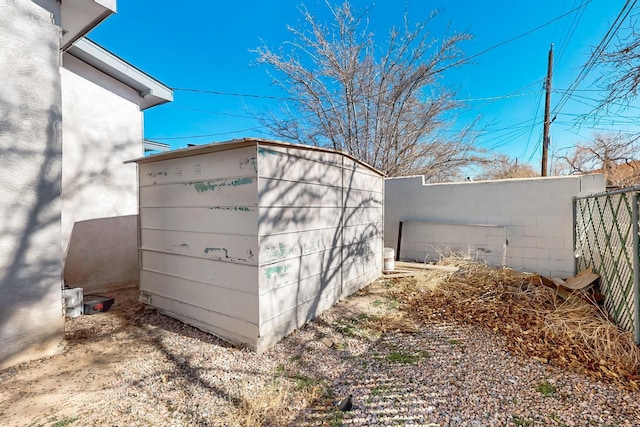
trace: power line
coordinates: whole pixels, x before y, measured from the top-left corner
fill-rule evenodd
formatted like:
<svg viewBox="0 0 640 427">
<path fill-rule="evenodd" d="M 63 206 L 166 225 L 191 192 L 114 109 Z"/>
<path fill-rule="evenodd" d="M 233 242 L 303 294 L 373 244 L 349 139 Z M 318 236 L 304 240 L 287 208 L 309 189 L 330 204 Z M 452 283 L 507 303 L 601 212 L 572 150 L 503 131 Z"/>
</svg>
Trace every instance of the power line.
<svg viewBox="0 0 640 427">
<path fill-rule="evenodd" d="M 201 138 L 218 136 L 231 134 L 240 132 L 244 132 L 254 130 L 265 128 L 267 126 L 257 126 L 255 127 L 249 128 L 233 131 L 224 132 L 207 134 L 195 135 L 186 136 L 164 137 L 155 137 L 149 138 L 155 140 L 177 140 L 182 139 Z"/>
<path fill-rule="evenodd" d="M 229 96 L 247 98 L 266 99 L 286 101 L 297 101 L 299 98 L 286 97 L 282 97 L 266 95 L 250 94 L 243 93 L 229 92 L 210 90 L 187 88 L 172 88 L 173 91 L 192 92 L 197 93 L 218 95 L 225 96 Z"/>
<path fill-rule="evenodd" d="M 507 44 L 524 37 L 541 29 L 577 11 L 582 8 L 586 7 L 593 0 L 588 0 L 583 3 L 567 12 L 560 15 L 555 18 L 529 30 L 498 43 L 490 47 L 446 67 L 441 70 L 442 71 L 444 70 L 468 61 L 491 51 L 497 48 Z"/>
<path fill-rule="evenodd" d="M 242 118 L 251 119 L 255 119 L 255 117 L 251 116 L 228 113 L 203 109 L 188 107 L 179 105 L 175 105 L 172 103 L 170 103 L 166 106 L 174 108 L 187 110 L 192 111 L 224 116 Z"/>
<path fill-rule="evenodd" d="M 554 116 L 563 108 L 571 97 L 573 93 L 586 77 L 595 65 L 598 59 L 631 11 L 637 2 L 637 0 L 634 0 L 630 7 L 628 8 L 631 0 L 627 0 L 616 18 L 598 45 L 582 68 L 580 72 L 574 81 L 569 87 L 566 92 L 561 98 L 552 112 Z"/>
<path fill-rule="evenodd" d="M 487 53 L 497 48 L 505 45 L 524 37 L 541 29 L 583 8 L 593 0 L 589 0 L 566 12 L 553 19 L 531 29 L 489 47 L 468 57 L 442 68 L 437 72 L 441 72 L 453 67 L 469 61 Z M 188 88 L 171 88 L 175 91 L 190 92 L 215 95 L 241 97 L 259 99 L 266 99 L 284 101 L 299 101 L 298 98 L 251 94 L 211 90 Z M 156 137 L 153 139 L 182 139 L 208 137 L 264 128 L 268 126 L 259 126 L 246 129 L 230 132 L 190 136 L 168 137 Z M 513 96 L 502 96 L 489 98 L 490 103 Z M 475 99 L 471 98 L 467 101 L 470 102 L 480 100 L 486 100 L 481 98 Z M 303 120 L 305 117 L 287 120 L 289 121 L 298 120 Z M 345 105 L 339 105 L 330 109 L 335 109 L 343 107 Z M 537 83 L 537 81 L 527 86 L 527 87 Z M 465 100 L 458 100 L 464 103 Z"/>
</svg>

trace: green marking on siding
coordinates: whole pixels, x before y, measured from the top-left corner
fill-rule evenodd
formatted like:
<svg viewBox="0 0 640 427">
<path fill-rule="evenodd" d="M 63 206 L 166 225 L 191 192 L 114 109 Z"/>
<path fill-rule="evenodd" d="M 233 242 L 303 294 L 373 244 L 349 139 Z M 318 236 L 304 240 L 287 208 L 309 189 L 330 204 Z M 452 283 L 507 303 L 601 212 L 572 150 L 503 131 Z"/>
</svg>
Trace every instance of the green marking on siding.
<svg viewBox="0 0 640 427">
<path fill-rule="evenodd" d="M 259 147 L 258 150 L 258 154 L 263 158 L 267 156 L 268 155 L 279 155 L 280 153 L 276 151 L 268 149 L 263 147 Z"/>
<path fill-rule="evenodd" d="M 257 167 L 256 156 L 252 156 L 248 158 L 247 159 L 240 162 L 240 169 L 243 169 L 245 165 L 249 166 L 251 170 L 255 172 L 257 171 Z"/>
<path fill-rule="evenodd" d="M 285 258 L 290 255 L 296 252 L 296 245 L 288 247 L 283 243 L 279 243 L 277 247 L 268 249 L 267 256 L 269 261 L 273 261 Z"/>
<path fill-rule="evenodd" d="M 271 266 L 266 268 L 265 271 L 267 278 L 267 279 L 271 279 L 272 277 L 285 275 L 284 274 L 291 268 L 291 264 L 285 264 L 287 265 L 279 266 Z"/>
<path fill-rule="evenodd" d="M 246 177 L 230 180 L 219 181 L 213 182 L 205 182 L 193 183 L 194 187 L 198 193 L 201 193 L 209 191 L 215 191 L 216 189 L 229 186 L 234 187 L 250 184 L 254 181 L 252 177 Z"/>
<path fill-rule="evenodd" d="M 186 247 L 190 246 L 186 243 L 182 243 L 181 245 L 180 243 L 180 247 Z"/>
</svg>

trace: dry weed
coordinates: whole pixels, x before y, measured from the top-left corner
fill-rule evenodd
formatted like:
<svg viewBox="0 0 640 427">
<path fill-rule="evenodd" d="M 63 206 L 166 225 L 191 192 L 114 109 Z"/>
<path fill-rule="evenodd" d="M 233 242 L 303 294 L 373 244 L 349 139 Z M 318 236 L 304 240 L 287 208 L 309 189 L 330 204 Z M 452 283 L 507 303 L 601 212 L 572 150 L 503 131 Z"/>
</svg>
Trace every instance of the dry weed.
<svg viewBox="0 0 640 427">
<path fill-rule="evenodd" d="M 479 325 L 506 335 L 508 349 L 542 361 L 586 372 L 598 377 L 607 377 L 632 389 L 639 389 L 640 348 L 633 341 L 632 334 L 622 330 L 608 320 L 598 307 L 580 298 L 571 298 L 567 302 L 557 298 L 554 290 L 538 284 L 535 277 L 505 268 L 493 268 L 461 257 L 450 257 L 442 260 L 441 265 L 454 265 L 461 268 L 460 272 L 452 275 L 435 271 L 429 274 L 412 278 L 398 279 L 390 291 L 391 295 L 402 303 L 401 307 L 417 320 L 430 321 L 434 319 L 451 320 Z"/>
<path fill-rule="evenodd" d="M 409 334 L 418 332 L 419 328 L 416 322 L 402 312 L 395 311 L 368 318 L 362 322 L 362 325 L 375 333 L 384 334 L 391 332 L 398 333 L 405 333 Z"/>
<path fill-rule="evenodd" d="M 276 377 L 274 380 L 258 389 L 246 387 L 241 388 L 238 395 L 232 400 L 235 408 L 230 418 L 230 424 L 236 426 L 273 426 L 288 425 L 296 414 L 300 407 L 307 407 L 323 398 L 326 392 L 321 384 L 316 383 L 301 385 L 293 379 L 284 377 Z M 293 406 L 291 402 L 297 402 Z"/>
</svg>

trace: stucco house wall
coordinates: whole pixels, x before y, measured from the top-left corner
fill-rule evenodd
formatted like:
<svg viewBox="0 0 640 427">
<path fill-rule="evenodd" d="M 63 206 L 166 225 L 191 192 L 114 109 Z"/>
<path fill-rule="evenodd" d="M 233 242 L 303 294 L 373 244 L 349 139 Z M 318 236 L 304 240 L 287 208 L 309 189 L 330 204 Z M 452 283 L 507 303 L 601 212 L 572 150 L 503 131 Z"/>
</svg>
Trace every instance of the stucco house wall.
<svg viewBox="0 0 640 427">
<path fill-rule="evenodd" d="M 59 62 L 60 28 L 54 17 L 60 17 L 60 4 L 54 0 L 41 0 L 37 2 L 7 0 L 0 3 L 0 79 L 3 83 L 0 92 L 0 217 L 0 328 L 0 369 L 27 359 L 52 354 L 61 339 L 64 327 L 61 303 L 62 259 L 60 255 L 60 236 L 61 228 L 60 205 L 62 151 L 61 146 L 61 100 Z"/>
<path fill-rule="evenodd" d="M 63 56 L 64 66 L 61 70 L 63 126 L 62 219 L 62 249 L 65 256 L 64 279 L 69 287 L 84 287 L 84 293 L 128 285 L 138 281 L 137 248 L 137 184 L 135 166 L 122 164 L 126 160 L 143 155 L 142 113 L 136 101 L 140 96 L 136 91 L 67 53 Z"/>
</svg>

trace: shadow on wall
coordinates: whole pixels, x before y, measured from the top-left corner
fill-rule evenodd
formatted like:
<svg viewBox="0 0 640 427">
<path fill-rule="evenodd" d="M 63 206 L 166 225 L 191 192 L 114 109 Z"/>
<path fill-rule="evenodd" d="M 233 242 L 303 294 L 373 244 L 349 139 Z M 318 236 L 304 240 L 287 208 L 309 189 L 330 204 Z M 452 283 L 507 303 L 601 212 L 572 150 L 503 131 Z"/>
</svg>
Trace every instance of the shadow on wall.
<svg viewBox="0 0 640 427">
<path fill-rule="evenodd" d="M 21 85 L 22 75 L 5 98 L 0 91 L 0 158 L 2 198 L 0 209 L 3 218 L 0 227 L 0 258 L 2 265 L 0 279 L 0 368 L 31 358 L 50 353 L 62 338 L 63 328 L 61 293 L 61 280 L 62 260 L 60 246 L 61 128 L 60 93 L 59 82 L 53 77 L 47 82 L 53 86 L 49 93 L 33 86 Z M 33 79 L 40 83 L 43 79 L 39 73 L 49 76 L 57 75 L 57 44 L 50 42 L 46 52 L 53 52 L 49 66 L 54 69 L 39 70 L 39 62 L 20 71 L 24 74 L 34 74 Z M 21 23 L 6 16 L 0 20 L 0 27 L 10 32 Z M 24 100 L 33 100 L 33 90 L 40 94 L 30 103 Z M 16 29 L 18 35 L 24 32 Z"/>
<path fill-rule="evenodd" d="M 83 287 L 84 293 L 108 291 L 138 282 L 139 276 L 137 249 L 137 215 L 128 215 L 75 222 L 70 236 L 68 250 L 64 267 L 64 283 L 70 287 Z"/>
<path fill-rule="evenodd" d="M 270 248 L 261 248 L 261 252 L 274 252 L 282 254 L 269 268 L 287 272 L 275 289 L 268 289 L 272 296 L 268 298 L 261 297 L 261 304 L 270 304 L 268 311 L 277 318 L 259 320 L 262 325 L 267 321 L 270 325 L 264 332 L 261 325 L 261 335 L 271 329 L 280 337 L 303 325 L 342 298 L 356 291 L 380 275 L 382 258 L 382 178 L 365 175 L 364 170 L 374 173 L 337 153 L 323 153 L 327 158 L 320 161 L 273 154 L 276 159 L 270 166 L 270 174 L 260 170 L 260 235 L 264 238 L 264 230 L 272 230 L 274 234 L 297 234 L 295 240 L 287 239 L 288 244 Z M 297 271 L 287 271 L 288 266 L 297 266 Z M 373 191 L 376 179 L 380 182 L 377 191 Z M 266 263 L 261 263 L 261 278 Z M 262 295 L 265 289 L 259 289 Z"/>
</svg>

